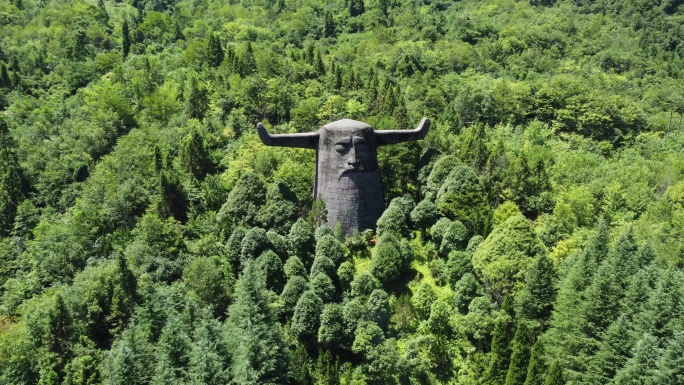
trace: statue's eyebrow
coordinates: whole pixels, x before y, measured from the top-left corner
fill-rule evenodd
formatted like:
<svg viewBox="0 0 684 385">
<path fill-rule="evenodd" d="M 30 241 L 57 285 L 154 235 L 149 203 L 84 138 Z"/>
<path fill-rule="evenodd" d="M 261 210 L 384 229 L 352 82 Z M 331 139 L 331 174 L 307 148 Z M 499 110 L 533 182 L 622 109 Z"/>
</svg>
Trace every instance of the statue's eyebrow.
<svg viewBox="0 0 684 385">
<path fill-rule="evenodd" d="M 349 145 L 351 144 L 351 140 L 350 137 L 346 137 L 346 138 L 340 140 L 335 143 L 336 145 L 339 144 L 345 145 Z"/>
</svg>

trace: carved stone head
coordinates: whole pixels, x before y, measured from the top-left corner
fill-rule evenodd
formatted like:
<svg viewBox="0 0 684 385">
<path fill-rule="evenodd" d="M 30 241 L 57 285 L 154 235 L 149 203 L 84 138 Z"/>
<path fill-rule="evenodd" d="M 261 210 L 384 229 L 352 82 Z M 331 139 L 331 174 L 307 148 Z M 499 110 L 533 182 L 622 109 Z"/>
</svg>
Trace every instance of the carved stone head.
<svg viewBox="0 0 684 385">
<path fill-rule="evenodd" d="M 375 131 L 370 125 L 363 122 L 348 119 L 344 119 L 327 124 L 314 133 L 274 135 L 270 135 L 261 123 L 257 123 L 257 130 L 262 141 L 267 145 L 317 149 L 317 159 L 314 189 L 314 199 L 322 199 L 328 212 L 327 221 L 333 228 L 338 221 L 347 235 L 352 234 L 354 230 L 362 230 L 374 228 L 384 209 L 377 156 L 377 147 L 384 145 L 425 138 L 431 122 L 425 117 L 416 130 Z"/>
</svg>

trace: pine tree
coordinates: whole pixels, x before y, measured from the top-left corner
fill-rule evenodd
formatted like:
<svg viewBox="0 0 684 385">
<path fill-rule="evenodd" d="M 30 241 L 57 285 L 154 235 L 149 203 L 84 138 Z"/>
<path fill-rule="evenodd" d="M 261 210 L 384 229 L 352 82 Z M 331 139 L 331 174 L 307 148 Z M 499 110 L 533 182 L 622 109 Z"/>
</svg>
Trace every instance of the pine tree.
<svg viewBox="0 0 684 385">
<path fill-rule="evenodd" d="M 530 356 L 530 351 L 534 342 L 534 338 L 525 321 L 519 321 L 517 329 L 513 341 L 512 353 L 508 370 L 506 377 L 505 385 L 522 385 L 525 383 Z"/>
<path fill-rule="evenodd" d="M 684 375 L 682 371 L 684 367 L 684 331 L 680 331 L 670 340 L 664 352 L 657 363 L 658 370 L 655 374 L 655 378 L 651 381 L 655 384 L 664 385 L 684 385 Z"/>
<path fill-rule="evenodd" d="M 663 351 L 658 346 L 658 339 L 654 336 L 650 334 L 645 334 L 635 347 L 633 355 L 621 369 L 617 373 L 612 383 L 616 385 L 649 384 L 657 372 L 657 362 Z"/>
<path fill-rule="evenodd" d="M 291 327 L 292 332 L 305 344 L 312 346 L 316 339 L 320 324 L 320 317 L 323 310 L 323 301 L 317 296 L 313 290 L 308 290 L 302 294 L 298 301 L 292 318 Z"/>
<path fill-rule="evenodd" d="M 317 385 L 340 385 L 339 360 L 333 360 L 333 356 L 328 350 L 320 352 L 314 368 L 314 377 Z"/>
<path fill-rule="evenodd" d="M 544 382 L 544 385 L 564 385 L 565 383 L 563 374 L 563 370 L 560 364 L 559 360 L 555 360 L 551 365 L 550 369 Z"/>
<path fill-rule="evenodd" d="M 630 353 L 634 343 L 631 336 L 633 331 L 629 322 L 625 317 L 620 317 L 610 326 L 604 334 L 595 355 L 591 358 L 588 367 L 588 376 L 593 383 L 607 383 L 611 381 L 619 369 L 625 364 L 631 353 Z"/>
<path fill-rule="evenodd" d="M 543 385 L 545 378 L 544 374 L 547 372 L 547 366 L 545 359 L 544 343 L 542 339 L 539 339 L 532 348 L 531 358 L 527 368 L 527 376 L 524 385 Z"/>
<path fill-rule="evenodd" d="M 313 64 L 314 68 L 314 73 L 315 73 L 317 77 L 325 76 L 326 72 L 325 66 L 324 66 L 321 53 L 318 49 L 315 51 Z"/>
<path fill-rule="evenodd" d="M 622 292 L 627 289 L 631 276 L 637 272 L 643 266 L 639 266 L 639 259 L 638 250 L 634 236 L 632 227 L 630 225 L 626 230 L 621 233 L 617 239 L 614 246 L 609 253 L 609 259 L 615 273 L 615 277 Z"/>
<path fill-rule="evenodd" d="M 190 353 L 189 360 L 188 378 L 190 385 L 219 385 L 229 383 L 228 369 L 226 364 L 229 358 L 225 349 L 219 327 L 215 327 L 208 321 L 204 321 L 199 328 L 194 332 L 195 340 Z"/>
<path fill-rule="evenodd" d="M 149 342 L 149 337 L 144 328 L 135 324 L 130 324 L 122 334 L 121 338 L 116 341 L 109 353 L 109 357 L 106 361 L 109 369 L 102 372 L 108 377 L 103 383 L 115 385 L 140 385 L 150 383 L 153 372 L 154 365 L 153 358 L 153 349 Z"/>
<path fill-rule="evenodd" d="M 199 87 L 196 76 L 190 78 L 186 92 L 187 110 L 188 117 L 202 120 L 208 107 L 208 101 L 205 90 Z"/>
<path fill-rule="evenodd" d="M 365 8 L 364 1 L 362 0 L 349 0 L 349 15 L 353 17 L 358 16 L 364 13 L 365 12 Z"/>
<path fill-rule="evenodd" d="M 325 13 L 323 33 L 325 37 L 334 37 L 336 34 L 336 28 L 334 20 L 331 12 L 329 11 Z"/>
<path fill-rule="evenodd" d="M 512 297 L 509 295 L 504 298 L 501 309 L 495 321 L 494 330 L 492 336 L 491 351 L 489 365 L 485 374 L 486 383 L 493 384 L 504 384 L 510 361 L 512 347 L 512 343 L 515 332 L 515 323 L 513 317 L 513 305 Z"/>
<path fill-rule="evenodd" d="M 235 302 L 229 309 L 228 332 L 234 356 L 231 366 L 231 372 L 235 382 L 240 384 L 253 385 L 266 383 L 275 384 L 287 384 L 288 378 L 289 356 L 282 332 L 276 321 L 275 316 L 269 302 L 269 298 L 263 281 L 258 278 L 258 273 L 252 262 L 248 262 L 245 267 L 243 275 L 239 281 L 235 295 Z"/>
<path fill-rule="evenodd" d="M 684 282 L 684 273 L 678 270 L 671 269 L 662 273 L 655 290 L 651 294 L 644 317 L 645 326 L 654 336 L 662 341 L 667 341 L 674 335 L 675 331 L 681 330 L 681 325 L 684 318 L 684 296 L 681 282 Z"/>
<path fill-rule="evenodd" d="M 204 180 L 205 176 L 213 170 L 213 161 L 202 136 L 197 130 L 194 130 L 182 140 L 180 146 L 180 155 L 182 167 L 189 173 L 193 175 L 198 181 Z"/>
<path fill-rule="evenodd" d="M 16 146 L 9 132 L 7 125 L 2 117 L 0 117 L 0 237 L 9 235 L 12 230 L 17 207 L 23 198 L 24 192 L 24 180 L 15 150 Z"/>
<path fill-rule="evenodd" d="M 13 84 L 12 84 L 7 67 L 5 64 L 0 62 L 0 89 L 4 88 L 7 89 L 11 89 Z"/>
<path fill-rule="evenodd" d="M 602 334 L 608 327 L 612 323 L 617 319 L 620 309 L 619 305 L 621 297 L 621 290 L 612 264 L 607 261 L 602 264 L 594 277 L 592 284 L 587 288 L 585 308 L 585 314 L 587 322 L 585 331 L 590 338 L 599 339 Z"/>
<path fill-rule="evenodd" d="M 241 76 L 248 76 L 252 74 L 257 70 L 256 66 L 256 62 L 254 56 L 253 48 L 249 40 L 246 45 L 245 52 L 239 61 L 239 71 Z"/>
<path fill-rule="evenodd" d="M 516 302 L 516 312 L 519 317 L 540 322 L 544 325 L 550 317 L 556 295 L 555 283 L 556 277 L 555 269 L 552 262 L 545 253 L 541 253 L 536 257 L 534 262 L 527 272 L 525 285 L 518 295 Z"/>
<path fill-rule="evenodd" d="M 211 33 L 209 38 L 207 50 L 207 59 L 210 66 L 215 67 L 220 66 L 223 61 L 224 57 L 224 53 L 222 47 L 220 38 Z"/>
</svg>

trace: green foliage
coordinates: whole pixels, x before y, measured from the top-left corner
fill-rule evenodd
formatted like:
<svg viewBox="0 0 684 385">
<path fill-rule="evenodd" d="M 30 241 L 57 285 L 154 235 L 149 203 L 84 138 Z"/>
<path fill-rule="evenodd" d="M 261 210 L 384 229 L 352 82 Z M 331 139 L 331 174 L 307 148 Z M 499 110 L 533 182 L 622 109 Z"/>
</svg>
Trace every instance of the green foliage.
<svg viewBox="0 0 684 385">
<path fill-rule="evenodd" d="M 411 302 L 419 318 L 423 319 L 427 319 L 429 317 L 432 305 L 437 299 L 437 297 L 432 287 L 428 283 L 422 282 L 418 287 L 411 299 Z"/>
<path fill-rule="evenodd" d="M 509 293 L 522 278 L 535 257 L 546 253 L 544 246 L 536 236 L 530 223 L 525 217 L 519 215 L 511 217 L 493 231 L 476 249 L 472 260 L 475 271 L 485 280 L 485 289 L 492 295 L 496 297 Z"/>
<path fill-rule="evenodd" d="M 269 299 L 264 282 L 258 276 L 257 270 L 250 261 L 245 267 L 244 272 L 237 285 L 235 296 L 235 303 L 230 307 L 227 325 L 233 352 L 233 357 L 230 370 L 233 378 L 241 383 L 250 384 L 268 383 L 283 384 L 287 382 L 287 369 L 289 365 L 289 355 L 282 331 L 276 323 L 275 315 L 269 303 Z"/>
<path fill-rule="evenodd" d="M 259 176 L 253 173 L 244 173 L 229 194 L 227 200 L 223 205 L 218 213 L 217 218 L 220 221 L 224 221 L 230 223 L 237 223 L 245 225 L 255 225 L 260 208 L 264 205 L 266 198 L 266 189 L 262 180 Z"/>
<path fill-rule="evenodd" d="M 3 1 L 0 12 L 0 383 L 217 384 L 235 383 L 362 384 L 502 384 L 506 382 L 531 384 L 680 383 L 684 248 L 684 192 L 682 150 L 682 8 L 678 1 L 650 2 L 463 1 L 287 2 L 283 0 L 209 2 L 146 0 Z M 325 205 L 311 196 L 316 157 L 308 150 L 263 147 L 253 127 L 260 120 L 274 133 L 312 132 L 330 120 L 348 118 L 369 122 L 376 130 L 406 129 L 425 116 L 433 122 L 425 140 L 378 148 L 378 166 L 387 208 L 376 229 L 345 239 L 333 224 L 325 228 Z M 529 344 L 514 344 L 513 329 L 524 321 L 531 329 Z"/>
<path fill-rule="evenodd" d="M 286 262 L 284 266 L 284 271 L 286 278 L 290 279 L 296 276 L 305 277 L 308 275 L 304 266 L 300 259 L 295 256 L 291 256 Z"/>
<path fill-rule="evenodd" d="M 516 297 L 516 313 L 520 318 L 524 318 L 528 320 L 536 320 L 544 322 L 550 318 L 556 295 L 556 273 L 551 261 L 544 253 L 537 255 L 533 263 L 529 268 L 526 275 L 525 284 Z"/>
<path fill-rule="evenodd" d="M 451 219 L 457 219 L 464 223 L 469 230 L 474 233 L 485 233 L 489 230 L 490 222 L 491 210 L 485 198 L 484 190 L 472 169 L 464 165 L 456 165 L 447 176 L 438 191 L 436 197 L 436 203 L 440 212 Z"/>
<path fill-rule="evenodd" d="M 301 340 L 306 343 L 315 340 L 320 324 L 320 317 L 323 310 L 323 301 L 318 297 L 314 291 L 308 290 L 301 295 L 296 305 L 292 319 L 291 328 L 292 332 Z"/>
<path fill-rule="evenodd" d="M 518 323 L 518 326 L 514 337 L 510 362 L 505 383 L 506 385 L 523 384 L 525 383 L 530 356 L 531 347 L 533 343 L 534 338 L 531 331 L 528 327 L 526 322 L 523 321 Z"/>
</svg>

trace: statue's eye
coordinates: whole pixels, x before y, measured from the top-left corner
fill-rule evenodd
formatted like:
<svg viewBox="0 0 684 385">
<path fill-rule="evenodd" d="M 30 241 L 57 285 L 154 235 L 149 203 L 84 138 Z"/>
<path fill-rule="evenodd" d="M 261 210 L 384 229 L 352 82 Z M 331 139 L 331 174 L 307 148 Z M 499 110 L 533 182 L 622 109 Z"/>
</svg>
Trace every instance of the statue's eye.
<svg viewBox="0 0 684 385">
<path fill-rule="evenodd" d="M 340 153 L 343 153 L 348 151 L 349 145 L 345 143 L 337 143 L 335 146 L 335 150 Z"/>
</svg>

